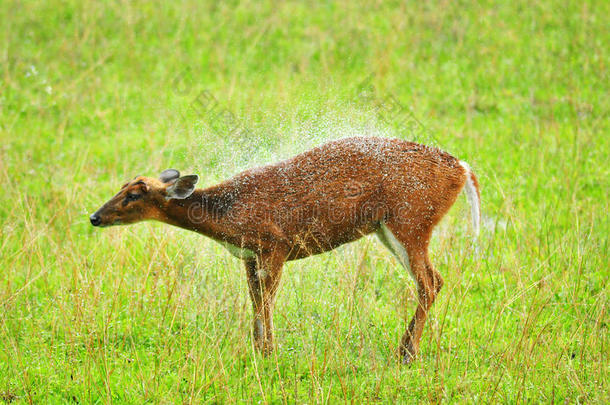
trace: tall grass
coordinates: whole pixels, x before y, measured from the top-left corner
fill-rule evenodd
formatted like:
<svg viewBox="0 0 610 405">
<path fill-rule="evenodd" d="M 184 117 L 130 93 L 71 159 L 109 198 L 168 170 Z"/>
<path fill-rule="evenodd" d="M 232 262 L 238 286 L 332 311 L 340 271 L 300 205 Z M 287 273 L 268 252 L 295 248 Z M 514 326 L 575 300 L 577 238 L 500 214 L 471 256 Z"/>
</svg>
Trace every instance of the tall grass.
<svg viewBox="0 0 610 405">
<path fill-rule="evenodd" d="M 0 401 L 24 403 L 313 402 L 609 402 L 608 279 L 609 112 L 607 2 L 431 2 L 407 4 L 339 1 L 314 5 L 304 2 L 173 2 L 7 1 L 0 6 Z M 251 312 L 243 266 L 216 243 L 189 232 L 154 223 L 101 230 L 90 227 L 87 216 L 117 190 L 123 180 L 140 174 L 152 176 L 169 167 L 199 174 L 208 185 L 249 166 L 274 161 L 330 139 L 355 134 L 391 136 L 428 141 L 471 163 L 482 182 L 484 220 L 480 257 L 473 255 L 467 210 L 462 198 L 442 223 L 432 240 L 432 259 L 446 282 L 425 329 L 420 358 L 410 367 L 400 367 L 394 352 L 415 305 L 414 284 L 391 255 L 371 237 L 330 253 L 287 264 L 275 315 L 277 351 L 267 359 L 255 353 L 249 333 Z M 380 107 L 380 100 L 397 100 L 408 112 L 397 116 Z M 202 94 L 212 95 L 219 109 L 201 108 Z M 372 90 L 363 98 L 359 85 L 369 77 Z M 417 126 L 400 127 L 405 114 L 418 120 Z M 240 130 L 216 113 L 229 111 Z"/>
</svg>

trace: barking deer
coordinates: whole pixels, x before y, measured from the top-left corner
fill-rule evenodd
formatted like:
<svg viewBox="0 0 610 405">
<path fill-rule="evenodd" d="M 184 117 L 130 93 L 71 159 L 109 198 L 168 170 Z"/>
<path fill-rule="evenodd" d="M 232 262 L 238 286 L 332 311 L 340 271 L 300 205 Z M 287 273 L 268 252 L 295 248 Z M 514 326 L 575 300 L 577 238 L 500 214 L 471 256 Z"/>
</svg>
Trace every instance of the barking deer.
<svg viewBox="0 0 610 405">
<path fill-rule="evenodd" d="M 333 141 L 276 164 L 247 170 L 219 184 L 203 189 L 196 189 L 197 175 L 182 176 L 174 169 L 164 170 L 158 179 L 138 176 L 122 186 L 121 190 L 89 218 L 93 226 L 123 225 L 146 220 L 157 220 L 205 235 L 224 245 L 230 253 L 244 261 L 254 314 L 253 335 L 256 347 L 266 355 L 273 350 L 273 309 L 284 263 L 329 251 L 373 232 L 410 274 L 417 284 L 418 300 L 417 309 L 402 338 L 399 348 L 403 361 L 408 363 L 416 356 L 427 314 L 443 284 L 443 280 L 429 260 L 428 245 L 434 227 L 448 211 L 464 187 L 471 209 L 474 229 L 477 234 L 480 220 L 480 197 L 477 179 L 467 164 L 438 149 L 402 140 L 373 137 L 355 137 Z"/>
</svg>

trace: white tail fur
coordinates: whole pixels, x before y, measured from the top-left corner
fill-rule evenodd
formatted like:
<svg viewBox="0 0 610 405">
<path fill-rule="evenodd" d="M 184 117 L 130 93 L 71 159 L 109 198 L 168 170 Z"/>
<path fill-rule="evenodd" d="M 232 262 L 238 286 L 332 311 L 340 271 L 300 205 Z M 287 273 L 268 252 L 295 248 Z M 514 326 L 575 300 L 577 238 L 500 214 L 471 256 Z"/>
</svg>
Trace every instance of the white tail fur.
<svg viewBox="0 0 610 405">
<path fill-rule="evenodd" d="M 473 175 L 474 176 L 470 167 L 466 162 L 460 161 L 460 165 L 465 169 L 466 173 L 466 183 L 464 187 L 465 192 L 471 209 L 471 214 L 474 232 L 476 237 L 478 236 L 480 228 L 480 224 L 481 216 L 480 208 L 481 204 L 478 190 L 473 179 Z"/>
</svg>

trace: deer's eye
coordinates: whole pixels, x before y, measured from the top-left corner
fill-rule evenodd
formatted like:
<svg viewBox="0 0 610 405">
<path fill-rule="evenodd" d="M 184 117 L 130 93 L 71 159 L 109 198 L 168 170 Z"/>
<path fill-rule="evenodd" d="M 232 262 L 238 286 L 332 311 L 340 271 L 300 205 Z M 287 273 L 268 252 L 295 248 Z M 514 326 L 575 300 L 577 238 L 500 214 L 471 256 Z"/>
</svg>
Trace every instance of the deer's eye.
<svg viewBox="0 0 610 405">
<path fill-rule="evenodd" d="M 133 194 L 129 193 L 125 198 L 123 204 L 126 205 L 130 202 L 140 199 L 143 196 L 140 194 Z"/>
</svg>

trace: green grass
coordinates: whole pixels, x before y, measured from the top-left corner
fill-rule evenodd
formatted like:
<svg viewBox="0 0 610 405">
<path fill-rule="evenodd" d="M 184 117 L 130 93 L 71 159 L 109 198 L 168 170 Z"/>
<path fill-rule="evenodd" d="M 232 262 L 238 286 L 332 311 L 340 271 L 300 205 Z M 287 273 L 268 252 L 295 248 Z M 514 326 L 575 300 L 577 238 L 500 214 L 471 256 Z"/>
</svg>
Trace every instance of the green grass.
<svg viewBox="0 0 610 405">
<path fill-rule="evenodd" d="M 608 328 L 610 107 L 608 1 L 485 2 L 401 2 L 258 3 L 40 1 L 22 2 L 7 0 L 0 5 L 0 347 L 0 401 L 23 403 L 161 403 L 480 402 L 608 403 L 610 373 Z M 414 283 L 377 241 L 369 237 L 337 251 L 287 264 L 275 314 L 277 351 L 268 359 L 254 353 L 249 332 L 251 312 L 243 265 L 213 241 L 185 231 L 154 223 L 101 230 L 88 225 L 88 215 L 116 192 L 122 181 L 139 174 L 152 176 L 169 167 L 199 174 L 206 186 L 244 168 L 285 157 L 330 139 L 362 132 L 430 142 L 469 162 L 481 180 L 485 218 L 479 259 L 471 251 L 468 212 L 463 197 L 440 226 L 432 242 L 432 260 L 446 281 L 423 335 L 421 357 L 410 367 L 399 366 L 395 354 L 398 342 L 415 307 Z M 407 114 L 378 113 L 378 101 L 393 96 L 422 123 L 404 129 L 398 124 Z M 208 91 L 235 121 L 195 108 L 202 91 Z M 373 88 L 362 94 L 361 84 L 369 75 Z"/>
</svg>

